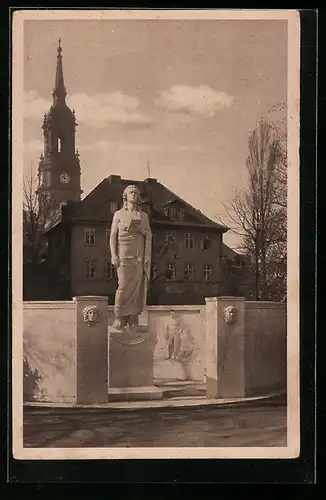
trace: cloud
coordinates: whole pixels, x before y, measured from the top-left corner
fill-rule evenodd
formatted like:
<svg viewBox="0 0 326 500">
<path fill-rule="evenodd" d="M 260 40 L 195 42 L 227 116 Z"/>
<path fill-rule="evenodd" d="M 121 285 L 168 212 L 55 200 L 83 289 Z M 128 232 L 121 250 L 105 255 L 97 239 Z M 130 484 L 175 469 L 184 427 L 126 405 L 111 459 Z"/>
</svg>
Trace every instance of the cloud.
<svg viewBox="0 0 326 500">
<path fill-rule="evenodd" d="M 103 127 L 111 123 L 126 125 L 141 126 L 145 126 L 151 123 L 151 118 L 140 111 L 140 103 L 138 99 L 134 97 L 126 95 L 121 92 L 113 92 L 115 93 L 89 95 L 82 93 L 73 95 L 69 100 L 69 106 L 75 109 L 77 121 L 82 122 L 88 125 L 96 128 Z"/>
<path fill-rule="evenodd" d="M 101 128 L 106 126 L 111 123 L 126 125 L 134 127 L 143 127 L 148 126 L 153 119 L 141 112 L 141 107 L 138 99 L 120 92 L 113 93 L 89 95 L 84 93 L 78 93 L 67 98 L 67 104 L 71 109 L 75 109 L 77 121 L 95 128 Z M 29 91 L 25 93 L 24 115 L 27 119 L 41 120 L 46 112 L 48 112 L 51 106 L 51 102 L 41 97 L 34 91 Z"/>
<path fill-rule="evenodd" d="M 212 117 L 220 110 L 224 108 L 228 108 L 233 105 L 234 97 L 222 91 L 215 90 L 207 86 L 192 87 L 187 85 L 180 85 L 178 86 L 174 86 L 168 91 L 162 91 L 160 96 L 156 101 L 156 105 L 172 113 L 186 113 L 192 115 L 197 115 L 208 118 Z"/>
<path fill-rule="evenodd" d="M 51 102 L 41 97 L 34 91 L 25 92 L 24 99 L 24 114 L 25 118 L 32 119 L 40 120 L 49 109 L 51 105 Z"/>
</svg>

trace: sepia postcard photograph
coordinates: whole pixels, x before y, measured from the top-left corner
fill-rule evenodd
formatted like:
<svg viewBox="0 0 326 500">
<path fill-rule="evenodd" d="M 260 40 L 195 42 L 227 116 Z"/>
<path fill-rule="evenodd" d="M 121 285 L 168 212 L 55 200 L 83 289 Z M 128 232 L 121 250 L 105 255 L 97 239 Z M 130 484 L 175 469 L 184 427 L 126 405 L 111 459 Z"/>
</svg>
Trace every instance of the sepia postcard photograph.
<svg viewBox="0 0 326 500">
<path fill-rule="evenodd" d="M 295 458 L 300 455 L 299 276 L 299 194 L 300 16 L 296 10 L 28 10 L 14 11 L 12 30 L 12 430 L 13 457 L 17 459 L 36 459 Z"/>
</svg>

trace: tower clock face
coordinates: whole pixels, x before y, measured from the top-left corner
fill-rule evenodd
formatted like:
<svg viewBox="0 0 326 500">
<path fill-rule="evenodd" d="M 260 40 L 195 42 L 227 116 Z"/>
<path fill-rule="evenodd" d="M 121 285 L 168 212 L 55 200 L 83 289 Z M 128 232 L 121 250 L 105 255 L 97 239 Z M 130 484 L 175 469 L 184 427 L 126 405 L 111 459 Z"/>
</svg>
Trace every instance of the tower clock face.
<svg viewBox="0 0 326 500">
<path fill-rule="evenodd" d="M 66 184 L 68 184 L 70 180 L 70 175 L 69 177 L 68 173 L 64 172 L 60 174 L 60 179 L 61 183 Z"/>
</svg>

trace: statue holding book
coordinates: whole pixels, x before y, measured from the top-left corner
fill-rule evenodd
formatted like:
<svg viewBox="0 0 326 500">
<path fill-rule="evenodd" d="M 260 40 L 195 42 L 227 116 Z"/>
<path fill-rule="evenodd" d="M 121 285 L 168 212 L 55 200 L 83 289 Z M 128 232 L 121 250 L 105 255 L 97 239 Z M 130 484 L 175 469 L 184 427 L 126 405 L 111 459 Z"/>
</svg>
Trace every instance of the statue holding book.
<svg viewBox="0 0 326 500">
<path fill-rule="evenodd" d="M 111 228 L 110 241 L 111 261 L 117 270 L 118 282 L 118 286 L 115 297 L 115 304 L 114 308 L 115 318 L 113 328 L 122 329 L 127 325 L 131 326 L 138 325 L 138 319 L 146 303 L 148 284 L 150 276 L 151 258 L 151 249 L 152 235 L 149 223 L 148 215 L 140 209 L 140 191 L 135 185 L 128 185 L 123 193 L 123 207 L 114 214 Z"/>
</svg>

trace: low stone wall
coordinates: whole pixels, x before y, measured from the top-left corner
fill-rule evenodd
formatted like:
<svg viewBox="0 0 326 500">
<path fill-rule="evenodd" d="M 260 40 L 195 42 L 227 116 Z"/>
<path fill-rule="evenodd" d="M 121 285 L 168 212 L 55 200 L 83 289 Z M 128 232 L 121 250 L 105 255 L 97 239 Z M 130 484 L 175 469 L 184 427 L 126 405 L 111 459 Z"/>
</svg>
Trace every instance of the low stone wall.
<svg viewBox="0 0 326 500">
<path fill-rule="evenodd" d="M 76 376 L 76 338 L 75 334 L 76 314 L 76 307 L 73 301 L 58 302 L 51 301 L 47 302 L 24 302 L 23 313 L 23 374 L 24 378 L 23 387 L 25 401 L 42 401 L 75 403 L 77 383 Z"/>
<path fill-rule="evenodd" d="M 23 302 L 23 397 L 24 401 L 91 404 L 97 402 L 101 403 L 107 401 L 107 330 L 108 326 L 107 303 L 106 297 L 77 297 L 73 301 L 59 302 L 54 301 L 44 302 Z M 93 316 L 94 321 L 90 321 L 84 310 L 88 308 L 95 309 Z"/>
<path fill-rule="evenodd" d="M 286 329 L 286 304 L 259 301 L 253 302 L 245 302 L 245 368 L 246 394 L 251 395 L 268 392 L 275 389 L 286 390 L 286 371 L 287 363 L 286 342 L 287 338 Z"/>
<path fill-rule="evenodd" d="M 273 390 L 286 390 L 286 305 L 268 302 L 246 302 L 239 297 L 209 298 L 206 306 L 148 306 L 140 318 L 140 325 L 148 326 L 148 335 L 155 344 L 153 364 L 154 382 L 187 380 L 206 383 L 212 397 L 233 397 L 268 393 Z M 105 298 L 96 298 L 102 311 L 101 333 L 95 328 L 87 329 L 82 320 L 82 312 L 88 299 L 94 302 L 94 298 L 79 298 L 73 301 L 24 302 L 23 317 L 24 389 L 24 401 L 35 401 L 73 403 L 84 400 L 91 401 L 93 396 L 102 401 L 106 381 L 90 377 L 89 373 L 102 362 L 102 372 L 107 361 L 106 347 L 107 327 L 113 323 L 113 306 L 106 307 Z M 223 313 L 226 305 L 236 305 L 238 318 L 234 324 L 225 324 Z M 102 386 L 101 392 L 93 389 Z"/>
<path fill-rule="evenodd" d="M 148 324 L 150 332 L 155 335 L 157 343 L 154 352 L 154 377 L 158 380 L 182 380 L 205 381 L 207 365 L 205 324 L 206 318 L 206 306 L 149 306 L 141 318 L 141 324 Z M 286 390 L 286 304 L 258 301 L 244 301 L 244 329 L 243 336 L 238 336 L 235 340 L 238 350 L 240 339 L 243 343 L 244 387 L 246 395 L 255 395 L 265 393 L 274 390 Z M 169 330 L 173 335 L 173 322 L 171 318 L 171 310 L 179 317 L 181 328 L 185 334 L 185 347 L 192 346 L 188 356 L 178 355 L 183 348 L 182 341 L 176 348 L 176 357 L 172 357 L 169 353 Z M 230 366 L 223 366 L 223 372 L 234 372 L 232 353 L 221 352 L 223 348 L 231 349 L 232 340 L 226 338 L 226 345 L 220 345 L 221 364 L 225 364 L 228 359 Z M 222 301 L 226 300 L 221 297 Z"/>
</svg>

